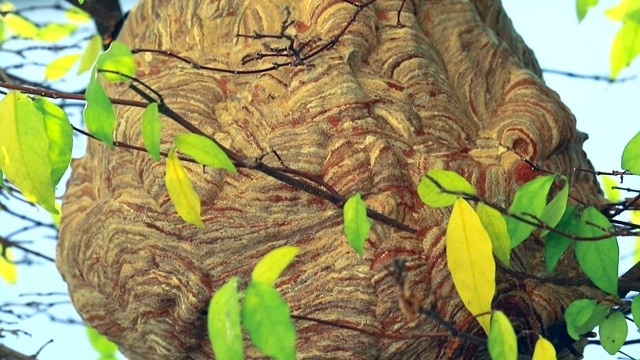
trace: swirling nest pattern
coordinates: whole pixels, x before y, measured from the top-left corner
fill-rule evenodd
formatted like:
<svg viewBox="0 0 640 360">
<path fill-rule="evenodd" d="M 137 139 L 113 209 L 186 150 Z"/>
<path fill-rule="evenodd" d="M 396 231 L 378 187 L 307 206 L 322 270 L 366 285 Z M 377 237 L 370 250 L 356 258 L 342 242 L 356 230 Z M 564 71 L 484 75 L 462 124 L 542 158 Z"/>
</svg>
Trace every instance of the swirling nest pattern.
<svg viewBox="0 0 640 360">
<path fill-rule="evenodd" d="M 232 75 L 199 70 L 163 55 L 138 54 L 136 75 L 161 92 L 171 108 L 239 153 L 256 157 L 276 150 L 287 166 L 318 175 L 342 194 L 365 193 L 368 206 L 419 230 L 415 236 L 374 222 L 362 259 L 355 255 L 343 236 L 341 210 L 326 202 L 253 171 L 241 169 L 237 174 L 185 164 L 203 201 L 204 230 L 184 223 L 177 215 L 164 186 L 164 161 L 156 163 L 147 154 L 111 148 L 90 140 L 86 157 L 76 161 L 64 203 L 57 264 L 68 284 L 73 302 L 86 321 L 111 339 L 132 359 L 202 359 L 212 357 L 203 313 L 213 292 L 233 275 L 247 278 L 256 261 L 274 247 L 288 244 L 300 246 L 301 252 L 276 285 L 296 313 L 357 326 L 370 331 L 392 333 L 443 331 L 426 317 L 408 326 L 398 307 L 399 290 L 393 279 L 392 262 L 397 256 L 407 258 L 407 277 L 415 291 L 437 306 L 438 312 L 460 330 L 481 335 L 481 329 L 459 300 L 447 271 L 444 240 L 448 211 L 423 207 L 415 191 L 422 175 L 430 169 L 449 169 L 465 175 L 486 199 L 506 205 L 517 187 L 536 175 L 516 154 L 499 145 L 504 144 L 543 166 L 571 177 L 572 195 L 594 205 L 602 201 L 593 178 L 571 172 L 572 167 L 591 167 L 580 147 L 586 136 L 575 130 L 575 120 L 556 95 L 544 85 L 534 57 L 514 30 L 499 1 L 408 1 L 401 15 L 403 27 L 395 26 L 400 0 L 379 0 L 361 13 L 337 45 L 302 65 L 255 75 Z M 287 32 L 316 46 L 336 35 L 353 15 L 355 7 L 339 0 L 287 1 L 283 0 L 221 1 L 144 0 L 132 11 L 119 39 L 131 47 L 168 49 L 205 65 L 238 69 L 244 57 L 284 43 L 235 37 L 236 33 L 279 33 L 286 5 L 294 22 Z M 540 240 L 530 240 L 513 252 L 511 274 L 499 269 L 495 307 L 506 312 L 519 330 L 532 330 L 532 337 L 521 337 L 521 344 L 530 346 L 546 327 L 561 321 L 563 308 L 575 298 L 598 294 L 591 286 L 563 279 L 582 279 L 572 258 L 564 257 L 552 278 L 544 272 Z M 390 358 L 471 358 L 479 356 L 475 345 L 450 338 L 391 339 L 374 337 L 309 322 L 296 321 L 299 357 L 359 359 Z M 142 146 L 139 108 L 118 107 L 117 140 Z M 164 124 L 162 151 L 171 148 L 172 136 L 185 131 L 167 120 Z M 108 88 L 113 97 L 137 98 L 122 84 Z M 247 64 L 243 69 L 259 68 L 271 64 L 269 59 Z M 256 349 L 247 348 L 250 357 L 260 356 Z M 278 166 L 273 155 L 264 160 Z"/>
</svg>

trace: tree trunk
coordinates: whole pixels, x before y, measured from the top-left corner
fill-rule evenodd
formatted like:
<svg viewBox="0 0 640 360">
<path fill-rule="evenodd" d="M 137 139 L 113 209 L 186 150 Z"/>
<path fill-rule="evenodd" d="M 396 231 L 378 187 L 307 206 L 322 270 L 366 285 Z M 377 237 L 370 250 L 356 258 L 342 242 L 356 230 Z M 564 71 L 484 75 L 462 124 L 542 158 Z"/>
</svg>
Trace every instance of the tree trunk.
<svg viewBox="0 0 640 360">
<path fill-rule="evenodd" d="M 154 162 L 147 154 L 108 147 L 90 140 L 86 156 L 73 164 L 74 171 L 64 201 L 57 265 L 69 285 L 72 301 L 87 322 L 118 344 L 123 353 L 133 359 L 203 359 L 213 357 L 206 331 L 206 310 L 212 294 L 233 275 L 248 279 L 255 263 L 271 249 L 286 244 L 300 246 L 300 253 L 276 284 L 294 313 L 358 327 L 369 334 L 296 319 L 298 357 L 302 359 L 481 358 L 487 349 L 451 336 L 427 336 L 402 339 L 397 334 L 446 332 L 432 320 L 424 316 L 409 325 L 397 306 L 400 292 L 393 274 L 393 259 L 406 258 L 406 277 L 413 291 L 458 330 L 484 337 L 481 327 L 460 301 L 447 269 L 444 238 L 449 209 L 432 209 L 421 203 L 415 188 L 429 169 L 450 169 L 467 177 L 485 199 L 507 207 L 517 187 L 538 175 L 521 157 L 569 177 L 572 196 L 594 206 L 603 202 L 594 177 L 571 170 L 575 167 L 592 168 L 581 147 L 586 136 L 576 130 L 574 117 L 553 92 L 544 85 L 537 62 L 513 28 L 499 1 L 423 0 L 407 1 L 401 13 L 402 27 L 395 25 L 400 0 L 379 0 L 362 11 L 337 44 L 301 64 L 263 73 L 241 75 L 202 70 L 162 54 L 136 54 L 137 76 L 162 94 L 168 106 L 236 152 L 263 158 L 268 165 L 281 166 L 271 151 L 275 149 L 285 166 L 318 176 L 344 196 L 364 193 L 367 206 L 418 230 L 414 235 L 374 221 L 362 260 L 349 246 L 343 234 L 341 208 L 252 170 L 242 169 L 237 173 L 185 164 L 202 199 L 204 229 L 187 224 L 176 214 L 164 184 L 164 161 Z M 236 34 L 279 34 L 288 7 L 293 24 L 285 31 L 297 39 L 296 44 L 311 41 L 305 52 L 320 46 L 340 32 L 356 12 L 356 7 L 339 0 L 269 0 L 219 1 L 145 0 L 132 10 L 119 39 L 131 47 L 169 50 L 203 65 L 233 69 L 260 69 L 282 59 L 267 58 L 241 66 L 242 59 L 287 45 L 285 40 L 240 38 Z M 584 297 L 599 298 L 604 295 L 584 278 L 571 254 L 563 257 L 553 275 L 545 272 L 542 240 L 533 237 L 514 250 L 510 269 L 497 267 L 497 292 L 492 308 L 504 311 L 517 329 L 521 350 L 531 353 L 539 334 L 551 339 L 565 357 L 568 353 L 562 334 L 563 312 L 571 301 Z M 117 140 L 141 146 L 140 108 L 118 107 Z M 162 151 L 171 149 L 173 136 L 187 131 L 164 118 Z M 109 87 L 111 97 L 140 98 L 124 85 Z M 248 357 L 260 357 L 256 349 L 248 345 Z"/>
</svg>

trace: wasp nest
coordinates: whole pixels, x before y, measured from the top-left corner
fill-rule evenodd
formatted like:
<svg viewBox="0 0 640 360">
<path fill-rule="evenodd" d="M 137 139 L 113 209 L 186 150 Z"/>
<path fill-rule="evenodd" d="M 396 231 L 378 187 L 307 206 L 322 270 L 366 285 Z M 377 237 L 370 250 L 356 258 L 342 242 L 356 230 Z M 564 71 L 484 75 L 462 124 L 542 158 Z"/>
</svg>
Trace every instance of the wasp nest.
<svg viewBox="0 0 640 360">
<path fill-rule="evenodd" d="M 538 174 L 520 159 L 522 155 L 547 169 L 569 175 L 573 195 L 591 204 L 601 201 L 593 178 L 572 173 L 572 167 L 590 168 L 581 146 L 585 136 L 575 130 L 575 119 L 553 91 L 544 86 L 536 60 L 513 29 L 499 1 L 479 0 L 406 1 L 397 24 L 401 0 L 379 0 L 362 10 L 336 43 L 310 59 L 263 73 L 237 74 L 204 70 L 166 55 L 146 53 L 136 55 L 136 75 L 163 95 L 166 105 L 228 147 L 249 157 L 265 156 L 263 162 L 280 167 L 275 150 L 286 166 L 321 178 L 342 195 L 365 194 L 367 206 L 418 230 L 414 235 L 374 221 L 362 260 L 349 246 L 343 234 L 341 210 L 330 203 L 255 171 L 242 169 L 236 174 L 186 163 L 202 202 L 204 229 L 187 224 L 177 215 L 164 184 L 164 161 L 154 162 L 146 153 L 112 148 L 90 140 L 85 158 L 73 162 L 73 172 L 64 201 L 57 264 L 69 286 L 73 303 L 85 320 L 116 343 L 131 359 L 204 359 L 213 357 L 207 335 L 205 310 L 214 291 L 234 275 L 247 279 L 255 263 L 271 249 L 286 244 L 300 246 L 300 253 L 276 284 L 294 313 L 353 326 L 369 334 L 296 319 L 298 358 L 368 359 L 381 358 L 474 358 L 479 346 L 453 337 L 402 337 L 397 334 L 444 332 L 432 319 L 423 316 L 408 324 L 398 305 L 399 289 L 393 275 L 393 259 L 406 258 L 406 278 L 413 292 L 459 330 L 483 337 L 479 324 L 460 302 L 447 269 L 444 238 L 449 210 L 426 208 L 417 196 L 416 187 L 424 173 L 431 169 L 449 169 L 463 174 L 487 200 L 507 206 L 517 187 Z M 236 34 L 280 34 L 287 19 L 293 22 L 283 30 L 306 55 L 335 38 L 353 18 L 358 8 L 342 0 L 192 0 L 144 0 L 132 10 L 119 39 L 131 47 L 169 50 L 204 66 L 245 70 L 258 69 L 295 58 L 254 56 L 276 52 L 289 44 L 287 39 L 240 37 Z M 580 277 L 577 267 L 565 258 L 552 279 L 544 272 L 540 240 L 530 240 L 516 249 L 508 275 L 500 268 L 494 308 L 504 310 L 519 330 L 536 334 L 561 321 L 563 308 L 571 301 L 595 292 L 588 285 L 563 285 L 563 279 Z M 117 106 L 116 140 L 142 146 L 139 108 Z M 187 131 L 164 118 L 162 150 L 170 150 L 174 135 Z M 124 85 L 111 85 L 107 90 L 112 97 L 140 99 Z M 538 337 L 521 337 L 521 343 L 531 345 Z M 248 357 L 260 357 L 256 349 L 248 346 Z"/>
</svg>

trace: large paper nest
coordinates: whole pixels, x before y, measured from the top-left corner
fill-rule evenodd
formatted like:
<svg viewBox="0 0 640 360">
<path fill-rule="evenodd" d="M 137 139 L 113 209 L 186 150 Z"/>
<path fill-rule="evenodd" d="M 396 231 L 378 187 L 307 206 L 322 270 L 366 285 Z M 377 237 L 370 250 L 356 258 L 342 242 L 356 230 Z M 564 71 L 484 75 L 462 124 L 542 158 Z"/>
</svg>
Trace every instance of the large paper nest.
<svg viewBox="0 0 640 360">
<path fill-rule="evenodd" d="M 447 269 L 444 238 L 449 209 L 428 209 L 417 196 L 416 186 L 429 169 L 449 169 L 463 174 L 487 200 L 507 206 L 517 187 L 539 174 L 521 160 L 521 155 L 571 179 L 572 195 L 594 205 L 601 201 L 593 178 L 572 172 L 573 167 L 590 168 L 581 146 L 586 136 L 576 131 L 574 117 L 542 80 L 534 57 L 514 30 L 498 1 L 407 1 L 402 12 L 400 28 L 396 23 L 399 0 L 379 0 L 360 13 L 337 44 L 301 65 L 253 75 L 237 75 L 203 70 L 159 54 L 136 54 L 137 76 L 162 93 L 168 106 L 236 152 L 257 157 L 276 167 L 281 163 L 269 153 L 275 150 L 287 167 L 318 176 L 343 195 L 364 194 L 368 206 L 419 231 L 413 235 L 374 221 L 362 260 L 349 246 L 343 234 L 341 208 L 254 171 L 242 169 L 236 174 L 185 163 L 202 201 L 204 229 L 189 225 L 178 216 L 164 186 L 165 161 L 155 162 L 146 153 L 112 148 L 91 140 L 85 157 L 75 161 L 65 200 L 56 264 L 68 283 L 73 303 L 86 322 L 118 344 L 123 353 L 133 359 L 201 359 L 213 357 L 206 331 L 206 309 L 213 292 L 233 275 L 248 279 L 251 269 L 265 253 L 283 244 L 300 246 L 300 253 L 276 284 L 294 313 L 354 326 L 372 333 L 392 334 L 442 332 L 432 319 L 423 317 L 408 325 L 398 306 L 399 290 L 393 275 L 392 261 L 399 256 L 407 260 L 406 275 L 412 289 L 457 329 L 483 337 L 481 328 L 459 299 Z M 309 50 L 338 35 L 357 9 L 346 2 L 320 0 L 220 1 L 144 0 L 132 11 L 119 39 L 132 47 L 170 50 L 203 65 L 234 69 L 257 69 L 285 59 L 270 58 L 239 65 L 248 56 L 287 44 L 279 40 L 239 38 L 235 34 L 279 34 L 288 7 L 293 24 L 286 31 L 300 42 L 310 41 Z M 519 330 L 532 330 L 519 341 L 529 347 L 551 325 L 562 322 L 562 310 L 574 299 L 597 294 L 582 278 L 573 260 L 565 257 L 552 277 L 545 273 L 541 241 L 533 238 L 513 252 L 511 273 L 498 269 L 498 291 L 493 307 L 505 311 Z M 299 358 L 373 359 L 378 358 L 472 358 L 478 346 L 452 337 L 397 338 L 370 335 L 307 321 L 296 321 Z M 140 125 L 141 109 L 117 106 L 118 122 L 115 138 L 142 147 Z M 164 117 L 163 152 L 171 149 L 173 136 L 186 131 Z M 139 99 L 125 84 L 107 88 L 112 97 Z M 260 356 L 256 349 L 248 347 L 249 357 Z"/>
</svg>

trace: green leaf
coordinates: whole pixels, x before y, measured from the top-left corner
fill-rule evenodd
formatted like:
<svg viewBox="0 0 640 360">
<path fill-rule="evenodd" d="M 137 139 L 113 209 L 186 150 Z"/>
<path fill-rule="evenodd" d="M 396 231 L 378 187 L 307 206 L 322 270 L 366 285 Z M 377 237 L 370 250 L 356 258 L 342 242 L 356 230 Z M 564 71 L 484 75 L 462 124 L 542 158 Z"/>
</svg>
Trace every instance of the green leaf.
<svg viewBox="0 0 640 360">
<path fill-rule="evenodd" d="M 133 76 L 135 71 L 135 62 L 132 54 L 129 48 L 124 44 L 118 41 L 113 41 L 107 51 L 98 56 L 96 63 L 96 69 L 115 71 L 128 76 Z M 102 72 L 102 76 L 109 81 L 113 82 L 122 81 L 126 82 L 131 80 L 127 77 L 116 74 Z"/>
<path fill-rule="evenodd" d="M 561 174 L 561 178 L 564 182 L 564 186 L 556 195 L 545 207 L 544 211 L 540 217 L 541 220 L 550 227 L 554 227 L 558 224 L 566 210 L 569 191 L 569 185 L 567 177 Z M 540 237 L 545 236 L 549 231 L 548 229 L 542 229 Z"/>
<path fill-rule="evenodd" d="M 360 194 L 358 193 L 347 200 L 343 208 L 344 230 L 347 238 L 350 244 L 361 257 L 363 256 L 363 247 L 371 227 L 371 224 L 367 216 L 366 204 L 362 199 Z"/>
<path fill-rule="evenodd" d="M 631 310 L 633 317 L 633 319 L 639 330 L 640 328 L 640 296 L 636 295 L 633 299 L 631 305 Z"/>
<path fill-rule="evenodd" d="M 296 332 L 291 320 L 289 308 L 286 302 L 272 286 L 251 281 L 246 290 L 241 312 L 242 322 L 247 330 L 254 345 L 264 354 L 280 360 L 296 360 Z"/>
<path fill-rule="evenodd" d="M 429 177 L 435 180 L 446 190 L 451 191 L 465 193 L 471 195 L 475 195 L 476 193 L 474 188 L 465 178 L 454 172 L 446 170 L 430 170 L 422 179 L 417 189 L 420 199 L 427 205 L 433 207 L 443 207 L 450 206 L 454 204 L 458 196 L 444 193 L 437 186 Z"/>
<path fill-rule="evenodd" d="M 55 42 L 66 38 L 74 32 L 79 26 L 73 24 L 48 23 L 41 28 L 39 28 L 36 37 L 38 39 L 47 42 Z"/>
<path fill-rule="evenodd" d="M 617 297 L 618 281 L 618 272 L 619 252 L 617 240 L 613 235 L 603 240 L 591 241 L 575 241 L 574 246 L 576 256 L 581 268 L 591 281 L 601 289 Z M 607 218 L 595 208 L 590 205 L 582 214 L 580 221 L 581 223 L 577 233 L 578 236 L 586 238 L 599 236 L 605 234 L 604 228 L 613 232 L 613 227 Z"/>
<path fill-rule="evenodd" d="M 9 189 L 4 182 L 4 178 L 3 180 L 4 175 L 2 169 L 0 169 L 0 188 L 1 188 L 8 192 L 10 191 Z"/>
<path fill-rule="evenodd" d="M 200 227 L 204 227 L 201 217 L 201 207 L 200 198 L 193 188 L 192 183 L 186 171 L 180 162 L 173 149 L 171 149 L 166 160 L 166 172 L 165 183 L 170 197 L 179 215 L 187 222 Z"/>
<path fill-rule="evenodd" d="M 96 34 L 89 39 L 87 46 L 82 56 L 78 70 L 77 75 L 81 74 L 91 69 L 99 55 L 102 50 L 102 40 L 101 36 Z"/>
<path fill-rule="evenodd" d="M 488 348 L 492 360 L 516 360 L 518 356 L 517 347 L 517 340 L 515 332 L 507 316 L 502 311 L 494 311 L 491 320 L 491 327 L 488 336 Z"/>
<path fill-rule="evenodd" d="M 80 23 L 85 23 L 91 21 L 92 19 L 91 15 L 81 9 L 77 7 L 73 7 L 68 9 L 65 11 L 65 17 L 71 21 L 77 22 Z M 82 4 L 82 1 L 78 3 Z"/>
<path fill-rule="evenodd" d="M 561 235 L 551 231 L 546 238 L 545 243 L 545 259 L 547 270 L 550 274 L 553 271 L 562 255 L 571 243 L 571 240 Z M 580 226 L 580 214 L 577 205 L 570 205 L 566 210 L 557 226 L 555 228 L 560 231 L 567 233 L 576 234 Z"/>
<path fill-rule="evenodd" d="M 38 33 L 38 28 L 36 25 L 22 17 L 11 13 L 10 13 L 5 16 L 4 21 L 14 34 L 19 37 L 27 39 L 32 39 L 36 37 Z"/>
<path fill-rule="evenodd" d="M 571 303 L 565 312 L 565 318 L 568 333 L 574 340 L 578 340 L 580 336 L 592 330 L 604 320 L 608 313 L 609 308 L 605 305 L 601 304 L 597 304 L 595 300 L 585 299 L 580 299 Z"/>
<path fill-rule="evenodd" d="M 174 142 L 179 151 L 191 157 L 199 163 L 205 165 L 225 169 L 232 172 L 237 172 L 235 167 L 227 155 L 213 141 L 206 137 L 196 134 L 189 133 L 176 136 Z"/>
<path fill-rule="evenodd" d="M 635 174 L 640 174 L 640 132 L 638 132 L 626 145 L 623 151 L 622 157 L 622 161 L 621 165 L 624 170 L 627 170 Z"/>
<path fill-rule="evenodd" d="M 272 285 L 277 280 L 281 273 L 290 263 L 299 251 L 299 248 L 294 246 L 282 246 L 271 251 L 260 260 L 252 272 L 252 281 L 269 285 Z"/>
<path fill-rule="evenodd" d="M 97 138 L 113 148 L 113 134 L 116 124 L 116 118 L 112 103 L 103 88 L 98 78 L 95 69 L 91 76 L 90 81 L 85 93 L 86 103 L 83 114 L 88 131 Z"/>
<path fill-rule="evenodd" d="M 101 355 L 106 357 L 113 356 L 118 349 L 116 345 L 110 341 L 105 337 L 97 332 L 94 328 L 87 326 L 86 329 L 89 340 L 93 348 Z"/>
<path fill-rule="evenodd" d="M 576 10 L 579 23 L 583 20 L 587 13 L 590 7 L 594 7 L 598 4 L 598 0 L 576 0 Z"/>
<path fill-rule="evenodd" d="M 51 180 L 54 186 L 57 185 L 68 168 L 71 160 L 73 141 L 73 130 L 65 112 L 59 107 L 45 98 L 39 97 L 33 101 L 34 106 L 40 113 L 43 117 L 46 132 L 49 142 L 49 149 L 48 154 L 51 161 Z"/>
<path fill-rule="evenodd" d="M 142 115 L 142 135 L 144 144 L 148 152 L 155 161 L 160 161 L 160 146 L 162 123 L 159 116 L 158 107 L 158 103 L 153 102 L 148 105 Z"/>
<path fill-rule="evenodd" d="M 210 303 L 208 310 L 208 332 L 214 353 L 217 359 L 243 359 L 243 341 L 240 323 L 240 315 L 239 298 L 237 290 L 239 279 L 236 276 L 225 283 L 214 295 Z"/>
<path fill-rule="evenodd" d="M 57 80 L 63 77 L 75 63 L 80 56 L 79 54 L 74 54 L 70 55 L 63 56 L 54 60 L 47 64 L 45 68 L 45 79 L 49 81 Z"/>
<path fill-rule="evenodd" d="M 609 176 L 605 175 L 600 177 L 603 190 L 604 190 L 605 196 L 610 202 L 617 202 L 621 201 L 621 193 L 620 189 L 613 189 L 613 187 L 619 186 L 616 180 Z"/>
<path fill-rule="evenodd" d="M 613 311 L 600 325 L 600 341 L 605 350 L 611 355 L 615 354 L 620 350 L 628 335 L 628 326 L 624 315 L 619 311 Z"/>
<path fill-rule="evenodd" d="M 510 212 L 535 221 L 537 220 L 527 214 L 540 218 L 545 210 L 547 195 L 554 180 L 557 175 L 547 175 L 532 180 L 523 185 L 516 193 L 513 201 L 509 209 Z M 508 216 L 506 218 L 507 227 L 511 240 L 511 248 L 514 248 L 526 239 L 536 227 L 532 225 L 527 224 Z"/>
<path fill-rule="evenodd" d="M 481 202 L 477 204 L 476 212 L 483 226 L 487 232 L 491 240 L 493 254 L 508 267 L 510 264 L 510 240 L 506 225 L 505 219 L 500 212 Z"/>
<path fill-rule="evenodd" d="M 0 155 L 0 167 L 11 183 L 18 187 L 22 193 L 29 201 L 37 203 L 50 212 L 55 213 L 55 186 L 52 182 L 52 164 L 49 155 L 49 142 L 45 122 L 42 115 L 33 104 L 31 100 L 19 92 L 11 91 L 0 102 Z"/>
<path fill-rule="evenodd" d="M 555 349 L 551 342 L 540 335 L 535 346 L 532 360 L 557 360 Z"/>
</svg>

